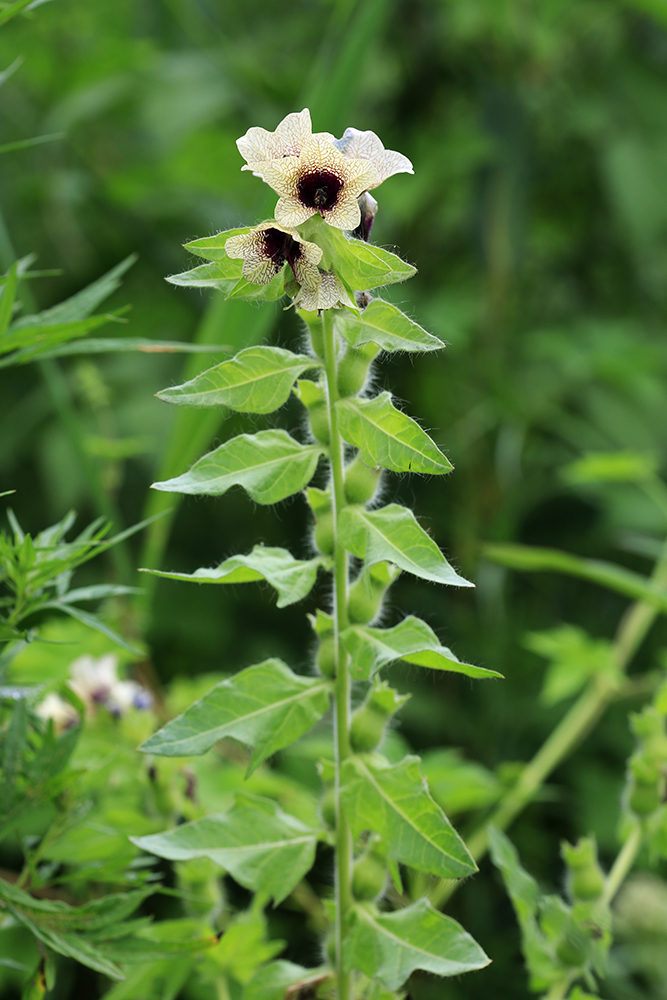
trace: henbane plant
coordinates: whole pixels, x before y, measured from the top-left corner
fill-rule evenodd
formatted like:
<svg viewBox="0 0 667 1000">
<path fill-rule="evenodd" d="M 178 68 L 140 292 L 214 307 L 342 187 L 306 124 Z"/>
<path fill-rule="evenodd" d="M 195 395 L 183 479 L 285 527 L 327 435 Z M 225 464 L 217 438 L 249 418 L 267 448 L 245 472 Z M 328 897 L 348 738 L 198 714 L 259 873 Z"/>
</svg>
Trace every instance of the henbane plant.
<svg viewBox="0 0 667 1000">
<path fill-rule="evenodd" d="M 319 828 L 309 827 L 270 800 L 239 793 L 231 810 L 135 841 L 146 850 L 168 859 L 210 858 L 246 888 L 278 904 L 309 874 L 318 842 L 333 848 L 335 898 L 331 901 L 332 929 L 322 950 L 324 964 L 315 971 L 282 961 L 269 962 L 246 986 L 244 997 L 279 998 L 306 988 L 347 1000 L 354 995 L 379 998 L 399 992 L 415 969 L 446 977 L 481 968 L 490 960 L 459 923 L 437 911 L 425 898 L 411 903 L 401 887 L 406 868 L 453 880 L 475 873 L 476 866 L 465 845 L 429 792 L 416 755 L 392 764 L 378 751 L 388 722 L 406 700 L 379 678 L 383 667 L 395 660 L 483 679 L 500 675 L 459 661 L 425 622 L 411 615 L 392 627 L 376 626 L 387 589 L 402 571 L 435 583 L 468 587 L 409 509 L 394 503 L 379 506 L 378 493 L 384 471 L 442 475 L 452 470 L 450 462 L 418 423 L 394 405 L 390 392 L 368 395 L 369 369 L 380 352 L 423 352 L 441 349 L 442 342 L 373 290 L 410 277 L 416 270 L 395 255 L 367 242 L 378 204 L 369 192 L 395 173 L 413 171 L 406 156 L 386 149 L 374 133 L 348 128 L 340 140 L 327 133 L 313 133 L 308 109 L 287 116 L 273 133 L 253 127 L 237 142 L 246 166 L 279 194 L 274 219 L 190 242 L 186 247 L 207 262 L 170 279 L 176 285 L 214 287 L 228 297 L 275 301 L 287 295 L 303 321 L 307 339 L 303 354 L 268 346 L 250 347 L 184 384 L 158 393 L 164 401 L 191 406 L 224 406 L 242 413 L 266 414 L 277 410 L 294 393 L 307 412 L 310 434 L 304 444 L 280 428 L 237 435 L 197 461 L 187 473 L 153 485 L 164 492 L 222 495 L 233 486 L 242 486 L 256 504 L 274 504 L 302 492 L 312 513 L 314 555 L 300 560 L 282 548 L 260 546 L 193 573 L 159 572 L 168 578 L 212 584 L 265 580 L 277 593 L 280 608 L 301 600 L 312 590 L 319 570 L 332 575 L 331 604 L 310 618 L 319 643 L 311 675 L 302 677 L 276 658 L 247 667 L 214 688 L 140 747 L 146 753 L 169 756 L 202 754 L 226 736 L 252 747 L 248 772 L 306 733 L 332 709 L 332 753 L 319 764 L 323 786 Z"/>
</svg>

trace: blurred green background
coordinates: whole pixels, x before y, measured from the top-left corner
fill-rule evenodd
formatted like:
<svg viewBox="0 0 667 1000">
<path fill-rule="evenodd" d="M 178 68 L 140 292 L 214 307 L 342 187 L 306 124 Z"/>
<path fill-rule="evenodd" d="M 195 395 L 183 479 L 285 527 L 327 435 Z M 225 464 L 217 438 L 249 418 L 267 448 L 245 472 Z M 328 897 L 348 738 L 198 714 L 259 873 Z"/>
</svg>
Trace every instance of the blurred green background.
<svg viewBox="0 0 667 1000">
<path fill-rule="evenodd" d="M 480 558 L 484 541 L 515 540 L 611 559 L 645 573 L 649 563 L 632 538 L 664 536 L 663 514 L 631 486 L 577 487 L 562 473 L 567 464 L 590 451 L 631 451 L 648 455 L 664 470 L 667 436 L 667 2 L 658 0 L 293 0 L 292 4 L 222 0 L 54 0 L 0 30 L 0 70 L 24 60 L 0 90 L 0 144 L 60 132 L 61 138 L 0 156 L 0 265 L 34 251 L 39 267 L 63 272 L 29 283 L 39 309 L 73 294 L 131 253 L 139 255 L 110 306 L 131 304 L 126 327 L 107 328 L 110 334 L 241 346 L 260 340 L 295 347 L 301 335 L 295 315 L 274 305 L 226 304 L 162 280 L 193 264 L 182 242 L 270 216 L 276 197 L 261 181 L 242 171 L 234 140 L 253 124 L 273 129 L 285 114 L 309 106 L 317 132 L 368 127 L 414 162 L 415 176 L 397 175 L 375 192 L 381 204 L 372 237 L 418 266 L 417 278 L 392 290 L 392 299 L 450 346 L 439 356 L 405 357 L 378 365 L 376 376 L 433 435 L 457 467 L 448 479 L 386 478 L 385 496 L 413 507 L 460 572 L 476 581 L 476 592 L 447 591 L 404 577 L 392 588 L 387 624 L 412 611 L 425 618 L 460 658 L 504 672 L 505 682 L 482 683 L 395 667 L 391 681 L 415 695 L 402 713 L 402 735 L 415 750 L 452 745 L 487 767 L 530 758 L 563 712 L 538 702 L 544 661 L 524 647 L 525 632 L 570 622 L 599 637 L 612 637 L 626 602 L 589 584 L 544 574 L 518 577 Z M 177 414 L 152 394 L 211 364 L 206 357 L 142 353 L 65 359 L 49 369 L 31 366 L 0 373 L 0 489 L 17 489 L 11 501 L 25 529 L 35 532 L 75 507 L 83 524 L 100 512 L 131 525 L 165 500 L 147 493 L 152 480 L 180 472 L 215 440 L 263 424 L 263 419 Z M 313 641 L 304 614 L 328 599 L 323 588 L 302 605 L 279 612 L 269 592 L 256 587 L 197 588 L 161 580 L 136 607 L 127 627 L 146 633 L 158 678 L 241 668 L 270 655 L 280 655 L 297 670 L 308 670 Z M 623 704 L 613 710 L 512 830 L 526 866 L 552 887 L 561 879 L 558 840 L 594 832 L 607 862 L 616 852 L 615 828 L 625 760 L 632 747 Z M 118 579 L 150 561 L 181 572 L 214 563 L 259 541 L 309 552 L 302 498 L 267 510 L 235 491 L 219 500 L 189 497 L 159 529 L 107 567 Z M 432 997 L 524 997 L 526 991 L 513 916 L 487 863 L 456 897 L 449 909 L 480 941 L 495 962 L 483 973 L 432 988 Z M 660 623 L 640 652 L 636 669 L 653 666 L 667 633 Z M 297 405 L 279 412 L 280 425 L 299 430 Z"/>
</svg>

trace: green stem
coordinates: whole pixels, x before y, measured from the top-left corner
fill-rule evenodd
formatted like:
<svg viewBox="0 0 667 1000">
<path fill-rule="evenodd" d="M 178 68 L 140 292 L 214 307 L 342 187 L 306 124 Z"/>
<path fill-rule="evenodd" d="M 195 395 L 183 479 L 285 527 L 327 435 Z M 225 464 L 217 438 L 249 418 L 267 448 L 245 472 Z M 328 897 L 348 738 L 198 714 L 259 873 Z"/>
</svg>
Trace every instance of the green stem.
<svg viewBox="0 0 667 1000">
<path fill-rule="evenodd" d="M 514 819 L 533 799 L 548 776 L 579 742 L 590 729 L 616 695 L 618 684 L 607 675 L 598 675 L 593 679 L 547 739 L 535 756 L 524 768 L 516 785 L 506 793 L 492 814 L 466 841 L 473 858 L 478 862 L 488 849 L 488 827 L 492 825 L 502 830 L 506 829 Z M 619 623 L 612 653 L 618 671 L 625 671 L 658 614 L 654 606 L 638 601 L 630 606 Z M 435 906 L 442 906 L 456 890 L 459 883 L 441 881 L 435 885 L 430 894 L 430 899 Z M 667 544 L 651 575 L 652 582 L 667 583 Z"/>
<path fill-rule="evenodd" d="M 638 822 L 618 854 L 606 880 L 605 889 L 602 901 L 605 905 L 610 905 L 623 882 L 631 869 L 643 843 L 643 832 L 642 823 Z"/>
<path fill-rule="evenodd" d="M 347 610 L 348 588 L 348 554 L 339 542 L 337 528 L 339 513 L 345 505 L 344 480 L 344 449 L 338 426 L 335 405 L 338 398 L 337 355 L 333 316 L 330 310 L 324 310 L 322 316 L 325 369 L 327 388 L 327 403 L 330 437 L 329 453 L 332 482 L 332 501 L 334 525 L 334 636 L 336 656 L 336 670 L 334 720 L 335 758 L 336 844 L 336 867 L 335 882 L 336 904 L 335 931 L 336 948 L 337 1000 L 353 1000 L 353 987 L 351 973 L 344 970 L 343 953 L 343 941 L 349 913 L 353 904 L 352 887 L 353 847 L 350 827 L 341 800 L 341 769 L 344 762 L 350 755 L 351 685 L 346 651 L 340 636 L 348 624 Z"/>
</svg>

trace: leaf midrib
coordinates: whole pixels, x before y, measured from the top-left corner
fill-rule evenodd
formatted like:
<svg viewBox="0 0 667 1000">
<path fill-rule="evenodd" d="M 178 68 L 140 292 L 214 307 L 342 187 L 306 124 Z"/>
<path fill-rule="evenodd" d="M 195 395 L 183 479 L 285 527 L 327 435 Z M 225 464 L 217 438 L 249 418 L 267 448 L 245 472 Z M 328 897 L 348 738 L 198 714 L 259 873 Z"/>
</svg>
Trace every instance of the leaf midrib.
<svg viewBox="0 0 667 1000">
<path fill-rule="evenodd" d="M 368 401 L 360 400 L 353 402 L 346 400 L 341 400 L 339 404 L 344 409 L 351 410 L 369 425 L 379 431 L 388 439 L 422 459 L 448 471 L 450 463 L 425 431 L 411 418 L 392 405 L 389 393 L 383 394 Z M 368 414 L 373 412 L 372 407 L 379 400 L 383 400 L 382 408 L 376 405 L 375 412 L 382 416 L 385 412 L 384 405 L 387 401 L 392 411 L 408 421 L 407 428 L 417 431 L 417 437 L 421 433 L 432 446 L 437 454 L 441 456 L 445 464 L 439 463 L 433 458 L 410 443 L 408 443 L 375 421 Z M 361 446 L 370 454 L 367 445 Z"/>
<path fill-rule="evenodd" d="M 248 377 L 243 381 L 205 390 L 192 390 L 180 393 L 175 389 L 167 391 L 169 395 L 185 397 L 194 395 L 198 397 L 204 397 L 223 392 L 230 392 L 236 389 L 243 389 L 252 384 L 258 385 L 261 381 L 274 378 L 278 375 L 284 373 L 296 372 L 295 378 L 309 367 L 318 367 L 317 360 L 294 355 L 294 361 L 290 361 L 287 365 L 252 377 Z M 240 364 L 235 358 L 227 362 L 222 364 Z M 210 373 L 203 373 L 197 379 L 202 379 Z M 297 363 L 297 359 L 302 359 L 307 365 Z M 166 393 L 160 393 L 165 399 Z"/>
</svg>

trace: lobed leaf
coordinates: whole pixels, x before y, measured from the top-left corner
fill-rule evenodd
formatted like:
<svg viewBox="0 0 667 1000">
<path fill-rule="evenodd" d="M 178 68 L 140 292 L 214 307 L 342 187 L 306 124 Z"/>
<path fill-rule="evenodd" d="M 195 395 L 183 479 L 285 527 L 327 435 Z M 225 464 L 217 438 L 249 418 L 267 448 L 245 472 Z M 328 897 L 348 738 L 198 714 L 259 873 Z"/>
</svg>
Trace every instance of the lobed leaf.
<svg viewBox="0 0 667 1000">
<path fill-rule="evenodd" d="M 272 504 L 302 490 L 313 476 L 323 448 L 317 445 L 302 446 L 283 430 L 265 430 L 253 435 L 243 434 L 233 438 L 197 461 L 188 472 L 178 477 L 153 484 L 153 488 L 164 491 L 191 494 L 223 495 L 233 485 L 242 486 L 257 503 Z"/>
<path fill-rule="evenodd" d="M 287 401 L 295 382 L 304 371 L 320 366 L 320 362 L 310 357 L 274 347 L 259 347 L 245 348 L 232 359 L 224 362 L 200 374 L 195 378 L 179 386 L 163 390 L 157 393 L 158 398 L 168 402 L 199 407 L 224 405 L 239 412 L 260 413 L 269 413 L 281 406 Z"/>
<path fill-rule="evenodd" d="M 667 613 L 667 587 L 617 565 L 599 560 L 585 559 L 563 551 L 515 544 L 493 544 L 484 546 L 484 556 L 490 560 L 510 568 L 531 572 L 552 570 L 587 580 L 599 584 L 633 599 L 646 603 L 663 613 Z"/>
<path fill-rule="evenodd" d="M 173 830 L 159 834 L 130 838 L 137 846 L 160 857 L 172 860 L 184 860 L 206 857 L 226 870 L 243 886 L 255 892 L 261 891 L 273 897 L 276 905 L 285 899 L 312 866 L 319 832 L 308 827 L 299 820 L 283 812 L 274 801 L 245 793 L 237 793 L 233 808 L 227 812 L 180 825 Z"/>
<path fill-rule="evenodd" d="M 393 913 L 378 913 L 370 908 L 358 906 L 352 911 L 349 931 L 345 940 L 347 969 L 358 969 L 370 977 L 378 976 L 390 990 L 398 990 L 414 970 L 419 969 L 445 977 L 483 968 L 491 962 L 479 945 L 455 920 L 435 910 L 426 898 Z"/>
<path fill-rule="evenodd" d="M 341 795 L 354 835 L 358 836 L 365 830 L 373 830 L 381 836 L 388 848 L 388 856 L 422 871 L 450 879 L 465 877 L 478 870 L 465 845 L 443 812 L 430 795 L 416 756 L 410 756 L 393 766 L 377 754 L 372 758 L 350 757 L 343 763 Z"/>
<path fill-rule="evenodd" d="M 326 251 L 321 266 L 330 267 L 330 261 L 334 263 L 336 272 L 349 287 L 360 291 L 406 280 L 416 273 L 416 269 L 394 254 L 361 240 L 346 237 L 340 230 L 328 226 L 318 228 L 317 234 Z"/>
<path fill-rule="evenodd" d="M 403 313 L 398 307 L 377 297 L 358 315 L 348 311 L 342 311 L 335 317 L 336 328 L 347 343 L 354 347 L 359 347 L 372 342 L 385 351 L 390 352 L 398 351 L 421 352 L 442 349 L 445 345 L 439 338 L 429 333 Z"/>
<path fill-rule="evenodd" d="M 327 566 L 327 561 L 322 555 L 305 561 L 295 559 L 288 551 L 282 548 L 256 545 L 248 555 L 233 556 L 221 563 L 218 567 L 209 569 L 201 568 L 190 574 L 151 570 L 141 570 L 165 578 L 203 583 L 226 584 L 251 582 L 263 579 L 273 587 L 278 594 L 277 606 L 281 608 L 297 602 L 304 598 L 313 587 L 319 566 Z"/>
<path fill-rule="evenodd" d="M 237 284 L 241 276 L 242 261 L 226 258 L 221 262 L 216 262 L 199 265 L 186 271 L 167 276 L 165 280 L 176 286 L 189 287 L 212 288 L 227 295 L 232 291 Z"/>
<path fill-rule="evenodd" d="M 442 474 L 451 471 L 453 467 L 425 431 L 411 418 L 393 406 L 390 393 L 386 391 L 371 399 L 352 397 L 343 398 L 336 403 L 340 432 L 345 440 L 361 450 L 361 458 L 369 467 L 379 466 L 397 472 L 412 472 L 430 474 Z"/>
<path fill-rule="evenodd" d="M 391 504 L 375 511 L 368 511 L 358 506 L 347 506 L 341 512 L 338 524 L 340 541 L 347 550 L 370 565 L 385 560 L 422 579 L 444 584 L 469 587 L 474 585 L 457 574 L 432 539 L 420 526 L 411 510 L 396 504 Z"/>
<path fill-rule="evenodd" d="M 185 756 L 203 754 L 222 737 L 232 737 L 254 747 L 248 770 L 249 774 L 265 759 L 306 732 L 322 717 L 329 707 L 330 684 L 325 679 L 297 676 L 281 661 L 274 658 L 248 668 L 221 682 L 179 716 L 169 722 L 139 747 L 144 752 L 167 756 Z"/>
<path fill-rule="evenodd" d="M 350 671 L 354 679 L 369 679 L 385 665 L 398 659 L 429 668 L 460 673 L 476 678 L 502 678 L 501 674 L 495 671 L 460 662 L 450 649 L 441 645 L 435 633 L 425 622 L 414 616 L 408 616 L 394 628 L 386 629 L 363 626 L 351 626 L 344 631 L 341 637 L 351 657 Z"/>
<path fill-rule="evenodd" d="M 224 249 L 227 239 L 239 235 L 244 235 L 250 232 L 253 227 L 242 227 L 225 231 L 194 240 L 183 245 L 185 249 L 205 259 L 216 262 L 223 262 L 231 260 L 227 255 Z M 239 275 L 241 271 L 242 260 L 233 260 L 234 266 L 238 265 Z"/>
</svg>

